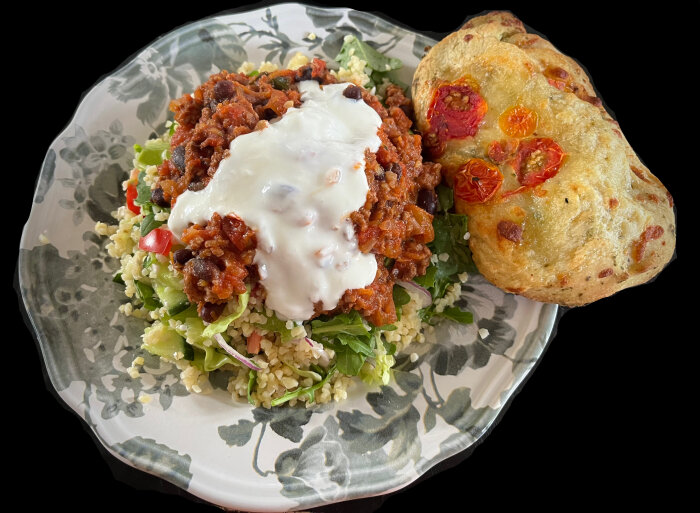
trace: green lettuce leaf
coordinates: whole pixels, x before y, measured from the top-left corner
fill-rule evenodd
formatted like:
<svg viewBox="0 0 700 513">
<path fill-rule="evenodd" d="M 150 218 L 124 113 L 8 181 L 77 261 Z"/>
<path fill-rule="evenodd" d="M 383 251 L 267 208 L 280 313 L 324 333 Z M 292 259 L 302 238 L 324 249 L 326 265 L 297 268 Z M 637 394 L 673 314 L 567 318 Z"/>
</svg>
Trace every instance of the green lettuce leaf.
<svg viewBox="0 0 700 513">
<path fill-rule="evenodd" d="M 224 332 L 228 328 L 229 324 L 241 316 L 247 307 L 250 295 L 250 290 L 246 290 L 246 292 L 238 296 L 238 306 L 234 312 L 226 316 L 220 318 L 206 326 L 202 334 L 204 338 L 212 338 L 215 334 Z"/>
</svg>

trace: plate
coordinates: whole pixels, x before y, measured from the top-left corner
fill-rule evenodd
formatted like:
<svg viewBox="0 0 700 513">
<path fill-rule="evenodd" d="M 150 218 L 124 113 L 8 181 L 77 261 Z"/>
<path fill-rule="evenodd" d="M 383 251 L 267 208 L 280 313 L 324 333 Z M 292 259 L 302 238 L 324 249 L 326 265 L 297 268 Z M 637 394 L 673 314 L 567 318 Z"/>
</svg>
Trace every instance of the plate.
<svg viewBox="0 0 700 513">
<path fill-rule="evenodd" d="M 431 39 L 370 14 L 349 9 L 327 9 L 297 4 L 282 4 L 246 12 L 221 15 L 188 24 L 161 37 L 101 81 L 82 100 L 71 122 L 48 149 L 37 185 L 31 214 L 23 232 L 18 270 L 20 290 L 52 384 L 63 401 L 82 418 L 108 452 L 132 466 L 162 478 L 204 500 L 223 507 L 257 511 L 300 509 L 391 492 L 405 487 L 439 463 L 473 446 L 484 435 L 540 358 L 552 334 L 558 308 L 505 294 L 474 275 L 463 289 L 461 301 L 475 314 L 475 325 L 465 327 L 444 323 L 439 330 L 440 344 L 417 344 L 418 360 L 398 359 L 395 384 L 377 390 L 356 385 L 345 402 L 305 409 L 252 409 L 246 404 L 232 402 L 219 380 L 214 394 L 205 396 L 187 395 L 174 367 L 138 350 L 143 323 L 116 314 L 123 295 L 110 279 L 117 264 L 104 253 L 105 240 L 92 233 L 95 221 L 111 222 L 110 213 L 121 203 L 120 183 L 130 166 L 132 145 L 164 130 L 168 100 L 189 91 L 219 69 L 235 69 L 242 61 L 286 63 L 295 51 L 328 59 L 336 54 L 346 33 L 355 34 L 405 63 L 397 79 L 409 84 L 413 71 Z M 125 371 L 137 353 L 147 359 L 141 379 L 132 380 Z M 479 327 L 489 330 L 486 339 L 477 334 Z M 144 404 L 139 398 L 146 395 L 152 400 Z"/>
</svg>

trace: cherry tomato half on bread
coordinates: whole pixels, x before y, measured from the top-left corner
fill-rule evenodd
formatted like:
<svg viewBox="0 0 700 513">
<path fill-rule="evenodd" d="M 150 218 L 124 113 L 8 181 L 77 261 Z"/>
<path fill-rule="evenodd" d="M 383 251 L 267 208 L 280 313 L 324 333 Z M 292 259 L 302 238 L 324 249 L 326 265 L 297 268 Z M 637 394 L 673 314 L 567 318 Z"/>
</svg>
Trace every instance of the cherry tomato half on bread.
<svg viewBox="0 0 700 513">
<path fill-rule="evenodd" d="M 533 186 L 541 183 L 556 175 L 560 168 L 565 157 L 565 153 L 562 149 L 556 142 L 549 138 L 532 138 L 520 142 L 516 154 L 509 163 L 517 173 L 518 180 L 522 186 Z"/>
<path fill-rule="evenodd" d="M 530 136 L 537 128 L 538 116 L 536 112 L 523 106 L 515 105 L 505 110 L 499 118 L 499 125 L 501 129 L 507 136 L 520 138 Z"/>
<path fill-rule="evenodd" d="M 479 94 L 474 86 L 458 82 L 453 84 L 443 85 L 436 90 L 428 110 L 427 117 L 431 132 L 437 135 L 438 139 L 458 139 L 475 135 L 482 120 L 488 109 L 486 102 Z"/>
<path fill-rule="evenodd" d="M 169 230 L 162 228 L 155 228 L 146 235 L 140 238 L 138 247 L 142 250 L 161 254 L 167 256 L 169 253 L 172 246 L 172 234 Z"/>
<path fill-rule="evenodd" d="M 472 203 L 482 203 L 487 201 L 494 196 L 501 186 L 503 181 L 503 176 L 498 167 L 484 160 L 477 158 L 473 158 L 468 161 L 461 167 L 455 176 L 455 182 L 454 187 L 455 195 L 461 200 Z"/>
</svg>

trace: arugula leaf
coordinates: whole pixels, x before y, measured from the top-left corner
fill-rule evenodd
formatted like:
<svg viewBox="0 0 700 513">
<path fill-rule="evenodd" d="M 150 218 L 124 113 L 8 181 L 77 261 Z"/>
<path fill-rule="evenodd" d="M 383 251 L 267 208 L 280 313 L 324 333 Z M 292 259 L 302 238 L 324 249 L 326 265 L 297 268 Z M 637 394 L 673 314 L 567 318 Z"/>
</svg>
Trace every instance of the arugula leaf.
<svg viewBox="0 0 700 513">
<path fill-rule="evenodd" d="M 374 351 L 372 346 L 371 348 L 371 342 L 367 342 L 358 337 L 351 336 L 346 334 L 341 333 L 336 336 L 337 340 L 342 344 L 350 348 L 354 352 L 366 356 L 374 356 Z M 370 341 L 373 341 L 373 338 L 370 338 Z"/>
<path fill-rule="evenodd" d="M 273 313 L 273 317 L 268 317 L 264 324 L 256 324 L 267 331 L 274 332 L 280 334 L 281 340 L 284 343 L 289 341 L 293 339 L 291 330 L 286 327 L 286 322 L 281 320 Z"/>
<path fill-rule="evenodd" d="M 255 402 L 252 397 L 253 388 L 255 384 L 257 372 L 250 368 L 248 376 L 249 377 L 247 387 L 247 399 L 250 404 L 254 406 Z"/>
<path fill-rule="evenodd" d="M 454 205 L 454 199 L 453 190 L 447 186 L 440 184 L 434 189 L 438 197 L 438 202 L 442 212 L 448 212 Z"/>
<path fill-rule="evenodd" d="M 473 321 L 473 315 L 471 312 L 463 311 L 457 307 L 447 307 L 441 312 L 434 312 L 431 317 L 442 317 L 447 318 L 462 324 L 471 324 Z"/>
<path fill-rule="evenodd" d="M 327 320 L 321 319 L 313 320 L 311 324 L 313 337 L 325 346 L 333 350 L 336 354 L 336 367 L 341 373 L 353 376 L 359 373 L 366 359 L 375 357 L 376 341 L 382 330 L 388 330 L 394 326 L 373 327 L 368 329 L 358 312 L 354 310 L 349 313 L 337 315 Z"/>
<path fill-rule="evenodd" d="M 347 314 L 340 314 L 335 316 L 329 320 L 320 320 L 322 319 L 313 320 L 311 324 L 313 336 L 325 338 L 332 337 L 338 334 L 345 334 L 359 336 L 369 336 L 370 333 L 366 327 L 359 313 L 355 309 Z"/>
<path fill-rule="evenodd" d="M 401 307 L 409 303 L 411 299 L 407 291 L 402 287 L 398 285 L 394 285 L 392 293 L 396 312 L 397 314 L 397 319 L 401 320 L 402 311 Z"/>
<path fill-rule="evenodd" d="M 151 187 L 145 183 L 145 171 L 140 171 L 138 175 L 138 181 L 136 187 L 137 192 L 137 196 L 134 200 L 134 204 L 143 205 L 151 204 Z"/>
<path fill-rule="evenodd" d="M 314 403 L 314 395 L 315 391 L 323 387 L 331 378 L 338 369 L 334 364 L 328 371 L 324 378 L 320 381 L 308 387 L 301 387 L 293 391 L 287 393 L 282 396 L 271 401 L 271 406 L 277 406 L 295 398 L 305 395 L 309 396 L 309 402 Z"/>
<path fill-rule="evenodd" d="M 336 365 L 338 370 L 342 373 L 351 376 L 356 376 L 360 371 L 364 363 L 366 358 L 365 356 L 354 352 L 345 346 L 335 349 L 336 355 Z"/>
<path fill-rule="evenodd" d="M 463 273 L 476 271 L 467 242 L 464 238 L 468 230 L 468 219 L 466 215 L 450 213 L 449 211 L 454 204 L 453 190 L 441 185 L 436 188 L 440 210 L 433 218 L 434 239 L 428 246 L 433 254 L 439 258 L 432 260 L 424 275 L 414 278 L 414 281 L 430 291 L 433 300 L 443 297 L 449 285 L 458 281 L 458 276 Z M 448 308 L 441 312 L 436 312 L 433 305 L 418 311 L 422 321 L 430 323 L 433 316 L 447 318 L 462 323 L 473 323 L 471 313 L 462 311 L 457 307 Z M 445 260 L 438 257 L 443 253 L 450 256 Z"/>
<path fill-rule="evenodd" d="M 154 214 L 150 213 L 143 218 L 140 224 L 140 229 L 142 237 L 146 235 L 156 228 L 164 224 L 164 221 L 160 221 L 156 220 Z"/>
</svg>

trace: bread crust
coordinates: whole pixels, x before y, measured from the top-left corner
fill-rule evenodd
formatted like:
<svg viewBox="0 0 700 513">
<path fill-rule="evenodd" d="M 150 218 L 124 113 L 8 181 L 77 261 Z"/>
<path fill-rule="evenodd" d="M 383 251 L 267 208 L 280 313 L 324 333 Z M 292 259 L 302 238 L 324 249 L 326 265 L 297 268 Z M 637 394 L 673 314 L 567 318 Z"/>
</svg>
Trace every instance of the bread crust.
<svg viewBox="0 0 700 513">
<path fill-rule="evenodd" d="M 448 140 L 443 153 L 434 160 L 442 164 L 446 180 L 451 185 L 460 167 L 471 158 L 490 160 L 488 146 L 495 141 L 513 140 L 499 128 L 498 117 L 510 106 L 521 105 L 538 113 L 537 127 L 531 137 L 553 138 L 567 155 L 557 174 L 538 186 L 522 188 L 514 170 L 507 161 L 498 163 L 504 178 L 500 191 L 485 203 L 468 203 L 456 198 L 456 210 L 469 215 L 470 246 L 477 267 L 484 277 L 500 288 L 535 300 L 578 307 L 652 279 L 673 258 L 675 247 L 675 217 L 672 196 L 642 162 L 626 140 L 615 120 L 606 112 L 583 68 L 540 36 L 526 32 L 522 23 L 509 12 L 495 12 L 474 18 L 430 49 L 415 71 L 412 92 L 418 130 L 429 133 L 428 111 L 438 86 L 466 79 L 477 85 L 488 109 L 475 136 Z M 566 77 L 565 85 L 552 79 L 552 75 Z M 509 232 L 504 226 L 517 227 Z"/>
</svg>

